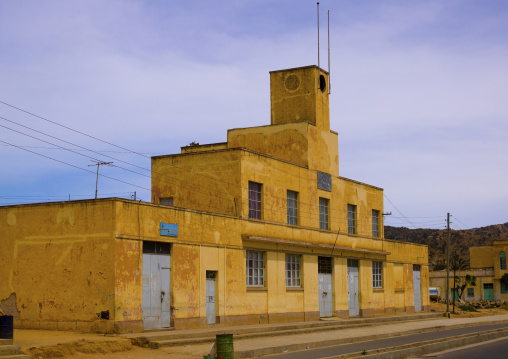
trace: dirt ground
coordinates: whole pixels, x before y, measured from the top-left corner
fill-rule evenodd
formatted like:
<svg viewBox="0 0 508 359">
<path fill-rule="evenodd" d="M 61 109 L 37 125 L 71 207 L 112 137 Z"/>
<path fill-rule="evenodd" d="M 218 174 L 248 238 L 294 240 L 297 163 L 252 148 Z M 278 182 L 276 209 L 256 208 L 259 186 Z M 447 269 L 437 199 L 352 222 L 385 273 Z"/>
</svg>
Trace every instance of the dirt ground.
<svg viewBox="0 0 508 359">
<path fill-rule="evenodd" d="M 59 331 L 21 330 L 14 330 L 15 344 L 19 345 L 24 353 L 32 355 L 33 359 L 49 359 L 54 358 L 77 359 L 97 359 L 102 356 L 111 359 L 131 358 L 136 359 L 202 359 L 210 350 L 211 344 L 196 344 L 191 346 L 173 347 L 168 347 L 155 350 L 132 345 L 131 341 L 121 336 Z M 451 318 L 467 318 L 501 314 L 508 314 L 507 310 L 502 308 L 480 309 L 476 312 L 466 312 L 455 306 L 455 314 L 451 313 Z M 446 304 L 438 303 L 431 303 L 431 310 L 437 312 L 446 312 Z M 450 311 L 454 308 L 450 304 Z"/>
<path fill-rule="evenodd" d="M 453 313 L 453 305 L 450 304 L 449 308 L 452 318 L 468 318 L 485 316 L 503 314 L 508 314 L 508 310 L 503 308 L 477 309 L 477 312 L 462 311 L 456 304 L 455 309 L 455 313 Z M 446 312 L 446 304 L 440 303 L 431 302 L 431 310 L 437 312 Z"/>
<path fill-rule="evenodd" d="M 48 359 L 55 358 L 78 359 L 97 359 L 101 357 L 105 357 L 109 359 L 131 358 L 136 359 L 160 359 L 164 358 L 179 359 L 202 359 L 204 355 L 208 354 L 211 344 L 207 344 L 179 347 L 170 347 L 155 350 L 132 345 L 130 340 L 118 335 L 110 334 L 105 335 L 101 334 L 85 333 L 62 331 L 55 331 L 33 330 L 23 329 L 25 330 L 14 330 L 14 344 L 19 345 L 25 354 L 32 355 L 33 359 Z"/>
</svg>

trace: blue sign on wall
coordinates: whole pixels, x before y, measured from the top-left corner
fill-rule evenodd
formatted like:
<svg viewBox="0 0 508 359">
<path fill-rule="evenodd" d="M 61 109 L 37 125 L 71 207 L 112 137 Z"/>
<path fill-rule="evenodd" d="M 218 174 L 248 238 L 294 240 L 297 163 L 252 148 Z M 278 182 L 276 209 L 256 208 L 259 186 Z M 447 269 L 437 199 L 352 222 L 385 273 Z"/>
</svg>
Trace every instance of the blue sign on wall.
<svg viewBox="0 0 508 359">
<path fill-rule="evenodd" d="M 178 237 L 178 225 L 176 224 L 162 223 L 161 221 L 160 226 L 160 235 L 163 236 Z"/>
</svg>

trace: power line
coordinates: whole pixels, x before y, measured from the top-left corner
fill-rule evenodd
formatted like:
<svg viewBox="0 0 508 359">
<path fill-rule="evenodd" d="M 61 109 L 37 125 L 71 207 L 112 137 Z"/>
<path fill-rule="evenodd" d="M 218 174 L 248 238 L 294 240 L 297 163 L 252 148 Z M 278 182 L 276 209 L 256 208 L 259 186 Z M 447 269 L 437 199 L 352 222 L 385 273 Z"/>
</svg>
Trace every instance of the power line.
<svg viewBox="0 0 508 359">
<path fill-rule="evenodd" d="M 82 135 L 96 140 L 101 142 L 129 152 L 144 157 L 148 157 L 136 152 L 128 149 L 121 146 L 116 145 L 107 141 L 100 139 L 96 137 L 77 130 L 73 129 L 69 127 L 50 120 L 38 115 L 15 106 L 7 103 L 0 100 L 0 103 L 30 115 L 48 122 L 66 129 Z"/>
<path fill-rule="evenodd" d="M 383 193 L 383 195 L 394 208 L 404 219 L 414 227 L 416 228 L 416 226 L 400 211 L 398 209 L 388 197 Z"/>
<path fill-rule="evenodd" d="M 60 163 L 76 168 L 89 173 L 95 174 L 95 172 L 80 167 L 48 156 L 39 153 L 26 149 L 20 147 L 5 141 L 0 140 L 0 142 L 4 143 L 23 150 L 37 155 L 43 157 L 47 158 Z M 100 174 L 100 176 L 119 182 L 133 186 L 142 189 L 150 191 L 152 190 L 138 185 L 137 185 L 121 180 L 108 176 Z"/>
</svg>

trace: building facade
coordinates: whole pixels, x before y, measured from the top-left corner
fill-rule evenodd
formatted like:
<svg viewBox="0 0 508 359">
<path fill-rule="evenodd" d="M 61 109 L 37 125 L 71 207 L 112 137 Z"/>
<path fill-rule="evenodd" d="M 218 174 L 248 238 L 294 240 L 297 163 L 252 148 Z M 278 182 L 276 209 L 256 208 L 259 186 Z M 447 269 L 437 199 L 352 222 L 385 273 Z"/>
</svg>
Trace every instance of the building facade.
<svg viewBox="0 0 508 359">
<path fill-rule="evenodd" d="M 470 247 L 470 268 L 459 272 L 455 275 L 465 284 L 465 276 L 468 275 L 476 277 L 476 281 L 475 285 L 468 285 L 465 289 L 461 299 L 465 301 L 481 300 L 496 301 L 508 301 L 508 273 L 506 261 L 506 255 L 508 252 L 508 241 L 494 241 L 491 246 Z M 430 271 L 430 286 L 439 288 L 443 298 L 445 297 L 446 289 L 446 271 Z M 450 297 L 452 300 L 453 287 L 453 272 L 450 271 Z"/>
<path fill-rule="evenodd" d="M 16 327 L 123 332 L 165 327 L 188 328 L 313 320 L 328 316 L 349 317 L 429 310 L 428 247 L 383 239 L 383 189 L 339 176 L 338 134 L 330 130 L 327 73 L 316 66 L 270 72 L 271 125 L 228 130 L 227 142 L 206 145 L 184 146 L 180 154 L 152 157 L 152 203 L 115 199 L 92 200 L 0 207 L 2 252 L 0 258 L 7 265 L 0 267 L 0 304 L 14 314 Z"/>
</svg>

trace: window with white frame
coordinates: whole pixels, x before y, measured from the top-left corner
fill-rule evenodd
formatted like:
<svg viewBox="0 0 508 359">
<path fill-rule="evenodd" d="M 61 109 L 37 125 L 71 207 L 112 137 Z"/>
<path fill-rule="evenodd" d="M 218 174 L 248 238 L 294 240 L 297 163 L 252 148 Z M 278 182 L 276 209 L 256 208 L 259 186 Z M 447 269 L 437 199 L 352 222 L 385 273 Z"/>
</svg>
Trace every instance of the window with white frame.
<svg viewBox="0 0 508 359">
<path fill-rule="evenodd" d="M 301 255 L 294 255 L 286 254 L 286 287 L 301 287 Z"/>
<path fill-rule="evenodd" d="M 325 198 L 319 198 L 319 213 L 320 229 L 324 229 L 328 230 L 329 228 L 329 200 Z"/>
<path fill-rule="evenodd" d="M 261 196 L 262 184 L 254 182 L 249 182 L 249 218 L 261 219 L 261 207 L 262 201 L 261 203 L 262 198 Z"/>
<path fill-rule="evenodd" d="M 382 288 L 382 262 L 372 262 L 372 266 L 373 284 L 373 288 Z"/>
<path fill-rule="evenodd" d="M 379 237 L 379 211 L 377 210 L 372 210 L 372 237 L 376 237 L 375 238 Z"/>
<path fill-rule="evenodd" d="M 264 252 L 260 251 L 246 251 L 246 278 L 247 286 L 256 286 L 263 287 L 265 282 L 264 279 Z"/>
<path fill-rule="evenodd" d="M 297 203 L 298 193 L 294 191 L 288 190 L 287 193 L 287 223 L 291 225 L 297 225 L 298 223 L 298 208 Z"/>
<path fill-rule="evenodd" d="M 356 205 L 347 204 L 348 218 L 348 233 L 351 234 L 356 234 Z"/>
</svg>

